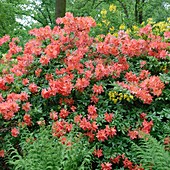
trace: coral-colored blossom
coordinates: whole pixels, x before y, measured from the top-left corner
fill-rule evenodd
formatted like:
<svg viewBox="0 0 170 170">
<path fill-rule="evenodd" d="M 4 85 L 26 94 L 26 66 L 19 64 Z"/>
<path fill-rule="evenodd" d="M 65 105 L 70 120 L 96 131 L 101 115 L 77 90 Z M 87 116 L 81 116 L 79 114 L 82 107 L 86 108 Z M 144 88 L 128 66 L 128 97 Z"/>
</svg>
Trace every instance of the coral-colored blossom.
<svg viewBox="0 0 170 170">
<path fill-rule="evenodd" d="M 129 129 L 128 136 L 131 138 L 129 139 L 133 139 L 132 140 L 137 138 L 138 136 L 138 131 L 134 130 L 135 131 L 130 131 Z"/>
<path fill-rule="evenodd" d="M 43 70 L 39 68 L 35 70 L 35 73 L 36 77 L 40 77 L 40 74 L 42 71 Z"/>
<path fill-rule="evenodd" d="M 62 136 L 66 134 L 67 133 L 69 133 L 72 129 L 73 125 L 68 123 L 69 122 L 63 121 L 58 121 L 54 122 L 52 126 L 53 136 L 61 137 Z"/>
<path fill-rule="evenodd" d="M 118 156 L 114 158 L 110 158 L 111 162 L 115 164 L 119 164 L 121 157 L 119 154 Z"/>
<path fill-rule="evenodd" d="M 145 120 L 144 120 L 142 124 L 143 126 L 141 130 L 142 131 L 147 134 L 149 134 L 153 125 L 153 121 L 152 120 L 149 122 Z"/>
<path fill-rule="evenodd" d="M 26 78 L 22 80 L 22 84 L 25 86 L 29 83 L 29 79 Z"/>
<path fill-rule="evenodd" d="M 69 117 L 67 116 L 71 113 L 70 112 L 63 108 L 64 109 L 61 109 L 59 114 L 60 118 L 66 119 L 65 118 L 67 117 Z"/>
<path fill-rule="evenodd" d="M 6 35 L 1 38 L 0 39 L 0 46 L 2 46 L 2 44 L 3 44 L 10 40 L 10 36 Z"/>
<path fill-rule="evenodd" d="M 144 120 L 145 119 L 146 119 L 147 114 L 143 112 L 140 114 L 140 118 Z"/>
<path fill-rule="evenodd" d="M 88 122 L 86 118 L 83 118 L 80 122 L 80 127 L 84 130 L 91 130 L 91 125 L 89 121 Z"/>
<path fill-rule="evenodd" d="M 50 117 L 51 119 L 56 121 L 58 118 L 58 113 L 54 111 L 50 112 Z"/>
<path fill-rule="evenodd" d="M 0 157 L 5 157 L 5 151 L 4 150 L 0 150 Z"/>
<path fill-rule="evenodd" d="M 103 130 L 98 130 L 97 134 L 96 135 L 96 136 L 99 141 L 104 141 L 108 139 L 106 132 L 106 131 L 102 129 Z"/>
<path fill-rule="evenodd" d="M 10 74 L 9 74 L 5 76 L 5 81 L 9 84 L 13 83 L 14 81 L 14 76 Z"/>
<path fill-rule="evenodd" d="M 99 99 L 97 96 L 93 95 L 91 98 L 91 102 L 95 103 L 94 104 L 98 103 Z"/>
<path fill-rule="evenodd" d="M 23 119 L 27 126 L 31 126 L 32 125 L 31 116 L 29 114 L 25 114 L 23 118 Z"/>
<path fill-rule="evenodd" d="M 101 164 L 101 170 L 112 170 L 112 164 L 108 162 L 105 162 Z"/>
<path fill-rule="evenodd" d="M 127 158 L 125 158 L 125 160 L 123 162 L 125 168 L 132 169 L 133 163 Z"/>
<path fill-rule="evenodd" d="M 82 78 L 78 78 L 76 82 L 75 87 L 76 89 L 82 92 L 84 89 L 85 88 L 88 86 L 89 86 L 89 80 L 88 80 L 84 78 L 80 79 Z"/>
<path fill-rule="evenodd" d="M 39 92 L 38 91 L 38 87 L 35 83 L 31 83 L 29 86 L 29 90 L 33 93 Z"/>
<path fill-rule="evenodd" d="M 44 65 L 48 65 L 49 61 L 50 63 L 50 58 L 46 56 L 41 56 L 40 61 L 41 64 Z"/>
<path fill-rule="evenodd" d="M 94 84 L 93 88 L 92 88 L 94 93 L 98 94 L 102 94 L 100 93 L 104 92 L 102 85 L 99 85 L 99 86 L 95 84 Z"/>
<path fill-rule="evenodd" d="M 28 102 L 22 105 L 22 109 L 26 111 L 27 113 L 31 108 L 32 104 L 29 103 L 31 102 Z"/>
<path fill-rule="evenodd" d="M 1 93 L 0 94 L 0 104 L 3 100 L 4 102 L 4 100 Z"/>
<path fill-rule="evenodd" d="M 95 149 L 93 153 L 96 157 L 100 158 L 99 157 L 103 156 L 103 152 L 102 154 L 103 150 L 101 149 L 96 149 L 96 151 Z"/>
<path fill-rule="evenodd" d="M 11 134 L 13 137 L 17 137 L 19 134 L 19 130 L 16 128 L 12 128 L 11 130 Z"/>
<path fill-rule="evenodd" d="M 105 116 L 105 120 L 108 122 L 112 122 L 113 116 L 113 114 L 112 113 L 108 114 L 110 113 L 105 113 L 104 116 Z"/>
</svg>

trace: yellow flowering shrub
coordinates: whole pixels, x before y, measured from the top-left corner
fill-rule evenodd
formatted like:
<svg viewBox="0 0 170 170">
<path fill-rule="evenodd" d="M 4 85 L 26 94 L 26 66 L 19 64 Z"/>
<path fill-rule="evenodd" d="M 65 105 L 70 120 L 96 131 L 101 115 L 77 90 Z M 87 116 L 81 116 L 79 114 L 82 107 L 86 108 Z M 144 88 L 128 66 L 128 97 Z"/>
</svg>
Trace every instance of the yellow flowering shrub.
<svg viewBox="0 0 170 170">
<path fill-rule="evenodd" d="M 120 93 L 116 91 L 109 91 L 108 96 L 109 94 L 109 98 L 112 102 L 113 100 L 114 105 L 115 104 L 120 101 L 121 103 L 121 101 L 125 101 L 130 102 L 134 100 L 134 96 L 130 94 L 120 92 Z"/>
<path fill-rule="evenodd" d="M 144 27 L 144 26 L 149 24 L 150 25 L 152 26 L 152 30 L 155 35 L 159 35 L 162 36 L 164 32 L 170 31 L 170 18 L 166 18 L 168 19 L 165 21 L 155 22 L 155 20 L 154 22 L 152 18 L 148 18 L 146 22 L 144 22 L 139 26 L 134 25 L 132 28 L 133 32 L 134 33 L 138 34 L 139 28 Z"/>
<path fill-rule="evenodd" d="M 133 26 L 131 22 L 128 26 L 128 22 L 123 18 L 122 13 L 116 5 L 112 3 L 112 4 L 104 6 L 104 8 L 100 11 L 99 12 L 97 16 L 98 18 L 96 19 L 97 23 L 97 27 L 95 29 L 95 35 L 104 34 L 108 34 L 108 33 L 117 37 L 120 30 L 124 30 L 125 32 L 131 36 L 138 38 L 142 36 L 139 35 L 139 29 L 149 24 L 150 26 L 151 24 L 152 28 L 153 34 L 163 36 L 164 34 L 164 32 L 166 32 L 170 31 L 170 16 L 166 21 L 156 22 L 152 19 L 154 18 L 149 18 L 145 21 L 140 24 L 140 25 L 136 23 L 135 22 Z"/>
<path fill-rule="evenodd" d="M 125 29 L 125 23 L 124 25 L 120 25 L 122 24 L 122 21 L 120 17 L 120 11 L 118 11 L 116 5 L 112 3 L 112 4 L 109 5 L 102 9 L 97 16 L 98 16 L 97 21 L 97 34 L 105 34 L 109 33 L 112 34 L 117 30 L 119 29 L 119 25 L 120 26 Z"/>
</svg>

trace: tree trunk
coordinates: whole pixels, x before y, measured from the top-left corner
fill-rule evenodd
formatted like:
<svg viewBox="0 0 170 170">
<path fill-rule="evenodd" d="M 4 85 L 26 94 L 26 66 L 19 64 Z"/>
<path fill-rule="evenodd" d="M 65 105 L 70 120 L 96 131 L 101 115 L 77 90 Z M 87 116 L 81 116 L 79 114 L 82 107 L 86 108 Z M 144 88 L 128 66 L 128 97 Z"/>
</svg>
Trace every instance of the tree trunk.
<svg viewBox="0 0 170 170">
<path fill-rule="evenodd" d="M 137 24 L 139 20 L 138 16 L 139 12 L 139 6 L 140 0 L 136 0 L 135 3 L 135 20 Z"/>
<path fill-rule="evenodd" d="M 55 15 L 56 19 L 59 17 L 64 17 L 65 16 L 66 8 L 66 0 L 56 0 L 55 11 L 56 17 Z"/>
<path fill-rule="evenodd" d="M 145 0 L 142 0 L 141 5 L 140 3 L 139 16 L 139 23 L 141 24 L 143 21 L 143 12 L 144 4 Z"/>
</svg>

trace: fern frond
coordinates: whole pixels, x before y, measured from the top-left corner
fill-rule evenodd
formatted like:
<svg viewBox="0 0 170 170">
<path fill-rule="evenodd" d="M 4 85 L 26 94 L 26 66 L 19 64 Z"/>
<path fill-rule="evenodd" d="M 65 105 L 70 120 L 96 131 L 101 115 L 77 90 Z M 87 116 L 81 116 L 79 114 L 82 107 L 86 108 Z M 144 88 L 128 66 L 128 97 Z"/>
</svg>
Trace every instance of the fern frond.
<svg viewBox="0 0 170 170">
<path fill-rule="evenodd" d="M 47 129 L 41 129 L 36 135 L 36 140 L 30 143 L 26 143 L 26 138 L 33 137 L 32 135 L 28 136 L 28 134 L 21 140 L 25 141 L 21 144 L 22 151 L 22 155 L 20 155 L 16 149 L 11 146 L 11 151 L 9 157 L 9 164 L 13 165 L 14 169 L 15 170 L 49 170 L 53 169 L 58 170 L 69 170 L 73 169 L 76 170 L 80 169 L 89 170 L 91 169 L 91 163 L 92 153 L 94 149 L 89 148 L 89 143 L 84 141 L 80 138 L 77 138 L 74 134 L 74 133 L 69 136 L 67 136 L 68 141 L 71 141 L 72 145 L 70 146 L 65 145 L 60 142 L 57 138 L 53 137 L 50 133 L 50 129 L 46 128 Z"/>
<path fill-rule="evenodd" d="M 133 142 L 132 147 L 132 149 L 135 153 L 136 157 L 142 165 L 146 170 L 148 169 L 148 170 L 152 168 L 154 170 L 169 170 L 170 168 L 170 153 L 166 151 L 165 152 L 164 146 L 159 143 L 154 137 L 145 134 L 142 139 L 140 139 L 139 145 L 138 145 Z"/>
</svg>

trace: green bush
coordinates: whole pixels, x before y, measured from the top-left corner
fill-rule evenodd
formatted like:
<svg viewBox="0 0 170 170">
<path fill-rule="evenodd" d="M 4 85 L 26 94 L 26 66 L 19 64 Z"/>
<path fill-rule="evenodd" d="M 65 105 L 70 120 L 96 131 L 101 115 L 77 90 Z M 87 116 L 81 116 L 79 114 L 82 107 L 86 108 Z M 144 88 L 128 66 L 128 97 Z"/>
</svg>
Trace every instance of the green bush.
<svg viewBox="0 0 170 170">
<path fill-rule="evenodd" d="M 71 13 L 66 13 L 66 17 L 57 19 L 57 25 L 63 25 L 63 27 L 57 26 L 52 29 L 48 26 L 38 29 L 34 29 L 29 32 L 34 38 L 27 42 L 23 49 L 17 44 L 18 40 L 13 38 L 9 45 L 9 50 L 5 55 L 3 60 L 4 64 L 0 79 L 0 128 L 2 141 L 0 144 L 1 162 L 4 163 L 9 152 L 8 141 L 17 149 L 20 155 L 20 160 L 31 159 L 31 155 L 25 151 L 22 145 L 24 141 L 22 135 L 24 126 L 28 128 L 30 134 L 36 135 L 41 125 L 50 126 L 52 135 L 60 140 L 63 136 L 66 137 L 71 133 L 75 137 L 79 132 L 82 137 L 82 143 L 90 142 L 89 149 L 95 148 L 90 164 L 94 170 L 103 169 L 131 169 L 140 168 L 140 162 L 135 158 L 135 154 L 131 150 L 131 144 L 128 140 L 139 140 L 140 136 L 139 131 L 150 134 L 161 142 L 170 135 L 169 116 L 169 91 L 170 67 L 169 63 L 170 59 L 168 34 L 160 36 L 153 34 L 150 24 L 139 30 L 139 34 L 135 39 L 127 34 L 122 30 L 118 31 L 118 36 L 114 36 L 109 34 L 100 36 L 100 39 L 92 37 L 89 34 L 91 27 L 95 27 L 95 21 L 90 17 L 74 17 Z M 26 146 L 31 150 L 35 150 L 34 146 L 39 147 L 39 140 L 35 140 L 35 145 Z M 40 132 L 40 142 L 46 142 L 51 139 L 44 137 Z M 0 41 L 1 45 L 8 40 L 3 37 Z M 115 159 L 120 155 L 120 161 L 110 161 Z M 75 160 L 77 168 L 82 165 Z M 36 152 L 35 157 L 40 156 Z M 51 148 L 52 144 L 46 146 Z M 27 155 L 22 156 L 22 152 Z M 49 149 L 46 154 L 48 158 L 48 154 Z"/>
</svg>

